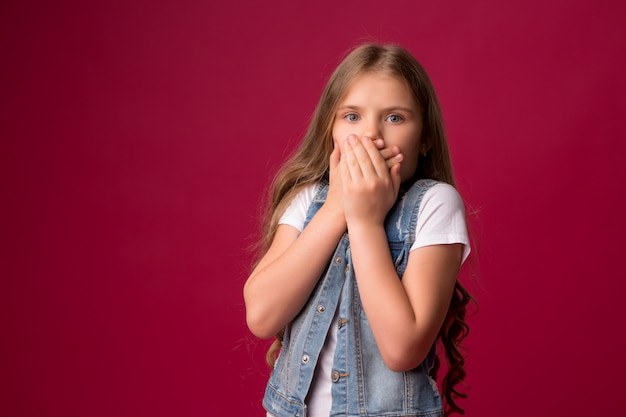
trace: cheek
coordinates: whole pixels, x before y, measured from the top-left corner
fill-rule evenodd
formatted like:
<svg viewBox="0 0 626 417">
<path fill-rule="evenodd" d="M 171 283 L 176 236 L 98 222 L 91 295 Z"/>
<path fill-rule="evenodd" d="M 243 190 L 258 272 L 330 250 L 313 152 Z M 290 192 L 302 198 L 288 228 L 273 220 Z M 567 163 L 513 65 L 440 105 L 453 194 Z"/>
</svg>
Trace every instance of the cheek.
<svg viewBox="0 0 626 417">
<path fill-rule="evenodd" d="M 332 135 L 333 143 L 333 147 L 340 147 L 342 142 L 347 136 L 348 135 L 344 135 L 340 129 L 333 129 Z"/>
<path fill-rule="evenodd" d="M 401 179 L 403 182 L 407 180 L 413 176 L 417 170 L 417 158 L 413 159 L 414 158 L 407 158 L 402 162 L 400 174 L 401 174 Z"/>
<path fill-rule="evenodd" d="M 402 163 L 401 174 L 403 182 L 404 181 L 412 177 L 417 170 L 418 162 L 419 158 L 420 140 L 411 139 L 411 140 L 404 141 L 403 146 L 400 147 L 404 155 L 404 160 Z"/>
<path fill-rule="evenodd" d="M 332 132 L 332 136 L 334 140 L 338 140 L 341 139 L 342 135 L 342 129 L 339 123 L 335 122 L 333 125 Z"/>
<path fill-rule="evenodd" d="M 341 119 L 339 119 L 334 121 L 332 129 L 332 136 L 335 141 L 342 141 L 346 139 L 351 134 L 355 134 L 355 127 L 349 123 Z"/>
</svg>

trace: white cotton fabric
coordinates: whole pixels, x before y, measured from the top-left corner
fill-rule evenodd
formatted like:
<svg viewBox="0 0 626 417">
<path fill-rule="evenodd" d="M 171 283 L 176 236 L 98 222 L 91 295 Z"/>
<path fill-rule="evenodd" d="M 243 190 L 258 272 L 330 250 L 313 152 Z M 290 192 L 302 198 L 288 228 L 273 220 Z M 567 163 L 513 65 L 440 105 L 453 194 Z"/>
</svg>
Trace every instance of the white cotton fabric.
<svg viewBox="0 0 626 417">
<path fill-rule="evenodd" d="M 460 243 L 464 245 L 462 260 L 464 262 L 470 252 L 470 247 L 466 224 L 464 205 L 460 195 L 454 187 L 445 183 L 438 183 L 425 192 L 420 206 L 416 228 L 416 240 L 410 250 L 426 246 L 438 244 L 449 244 Z M 313 184 L 306 187 L 296 195 L 279 220 L 279 224 L 287 224 L 302 232 L 308 208 L 314 197 L 317 190 L 317 184 Z"/>
<path fill-rule="evenodd" d="M 416 239 L 410 250 L 411 251 L 421 247 L 439 244 L 463 244 L 462 264 L 470 254 L 469 239 L 466 224 L 464 204 L 459 194 L 453 186 L 445 183 L 438 183 L 426 191 L 420 206 L 416 228 Z M 333 357 L 337 341 L 336 330 L 337 326 L 333 326 L 327 337 L 318 361 L 311 387 L 307 399 L 307 417 L 325 417 L 329 415 L 332 403 L 332 384 L 330 376 L 332 369 Z M 318 185 L 313 184 L 306 187 L 296 195 L 279 220 L 279 224 L 287 224 L 302 232 L 308 209 L 315 195 Z M 268 412 L 266 417 L 276 417 Z M 336 313 L 334 320 L 338 319 Z"/>
</svg>

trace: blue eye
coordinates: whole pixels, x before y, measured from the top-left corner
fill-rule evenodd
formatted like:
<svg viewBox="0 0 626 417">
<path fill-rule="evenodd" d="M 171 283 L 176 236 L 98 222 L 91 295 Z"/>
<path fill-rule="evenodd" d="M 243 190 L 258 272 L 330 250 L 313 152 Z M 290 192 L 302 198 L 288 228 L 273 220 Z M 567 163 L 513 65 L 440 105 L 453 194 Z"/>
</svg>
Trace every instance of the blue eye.
<svg viewBox="0 0 626 417">
<path fill-rule="evenodd" d="M 359 116 L 358 115 L 353 113 L 350 113 L 346 115 L 345 114 L 344 119 L 345 119 L 350 122 L 355 122 L 359 120 Z"/>
<path fill-rule="evenodd" d="M 385 119 L 391 123 L 396 124 L 401 122 L 404 120 L 402 116 L 398 115 L 390 115 Z"/>
</svg>

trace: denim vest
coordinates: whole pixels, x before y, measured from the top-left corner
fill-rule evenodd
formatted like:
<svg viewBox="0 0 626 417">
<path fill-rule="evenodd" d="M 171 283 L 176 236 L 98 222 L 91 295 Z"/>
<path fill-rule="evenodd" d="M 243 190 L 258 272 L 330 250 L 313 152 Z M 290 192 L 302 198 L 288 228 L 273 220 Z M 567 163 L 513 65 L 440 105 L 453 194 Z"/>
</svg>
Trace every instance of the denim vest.
<svg viewBox="0 0 626 417">
<path fill-rule="evenodd" d="M 434 344 L 424 361 L 417 367 L 407 372 L 393 372 L 384 364 L 361 303 L 352 264 L 348 235 L 344 232 L 328 266 L 309 299 L 299 314 L 285 329 L 282 348 L 267 386 L 263 402 L 264 407 L 277 417 L 306 417 L 307 410 L 305 399 L 312 381 L 317 361 L 329 331 L 337 331 L 337 342 L 331 375 L 332 387 L 332 404 L 330 416 L 406 416 L 442 416 L 442 403 L 435 383 L 427 374 L 434 361 L 435 351 Z M 385 223 L 387 237 L 398 275 L 401 279 L 406 268 L 410 248 L 415 240 L 415 230 L 420 203 L 426 191 L 437 182 L 431 180 L 418 180 L 396 203 L 387 216 Z M 322 182 L 308 210 L 305 227 L 324 202 L 328 191 L 328 184 Z M 332 320 L 338 308 L 338 320 Z"/>
</svg>

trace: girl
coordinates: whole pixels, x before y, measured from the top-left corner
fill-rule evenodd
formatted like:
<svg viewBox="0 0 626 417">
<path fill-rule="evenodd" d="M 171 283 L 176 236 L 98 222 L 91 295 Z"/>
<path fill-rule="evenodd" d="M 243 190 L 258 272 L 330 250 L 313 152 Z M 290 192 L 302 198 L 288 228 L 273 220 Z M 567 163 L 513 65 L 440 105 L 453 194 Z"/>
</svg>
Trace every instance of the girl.
<svg viewBox="0 0 626 417">
<path fill-rule="evenodd" d="M 434 379 L 439 365 L 435 347 L 437 339 L 443 343 L 449 367 L 442 384 L 448 411 L 464 412 L 454 400 L 461 395 L 455 387 L 465 376 L 459 345 L 469 330 L 464 320 L 466 305 L 472 298 L 457 280 L 458 270 L 470 252 L 463 203 L 456 190 L 440 110 L 431 81 L 419 63 L 404 49 L 396 46 L 368 44 L 355 48 L 337 67 L 326 86 L 301 145 L 293 157 L 286 162 L 274 180 L 272 198 L 261 244 L 262 253 L 244 287 L 247 322 L 252 333 L 261 338 L 277 337 L 267 356 L 274 368 L 262 402 L 269 416 L 443 416 L 442 402 Z"/>
</svg>

